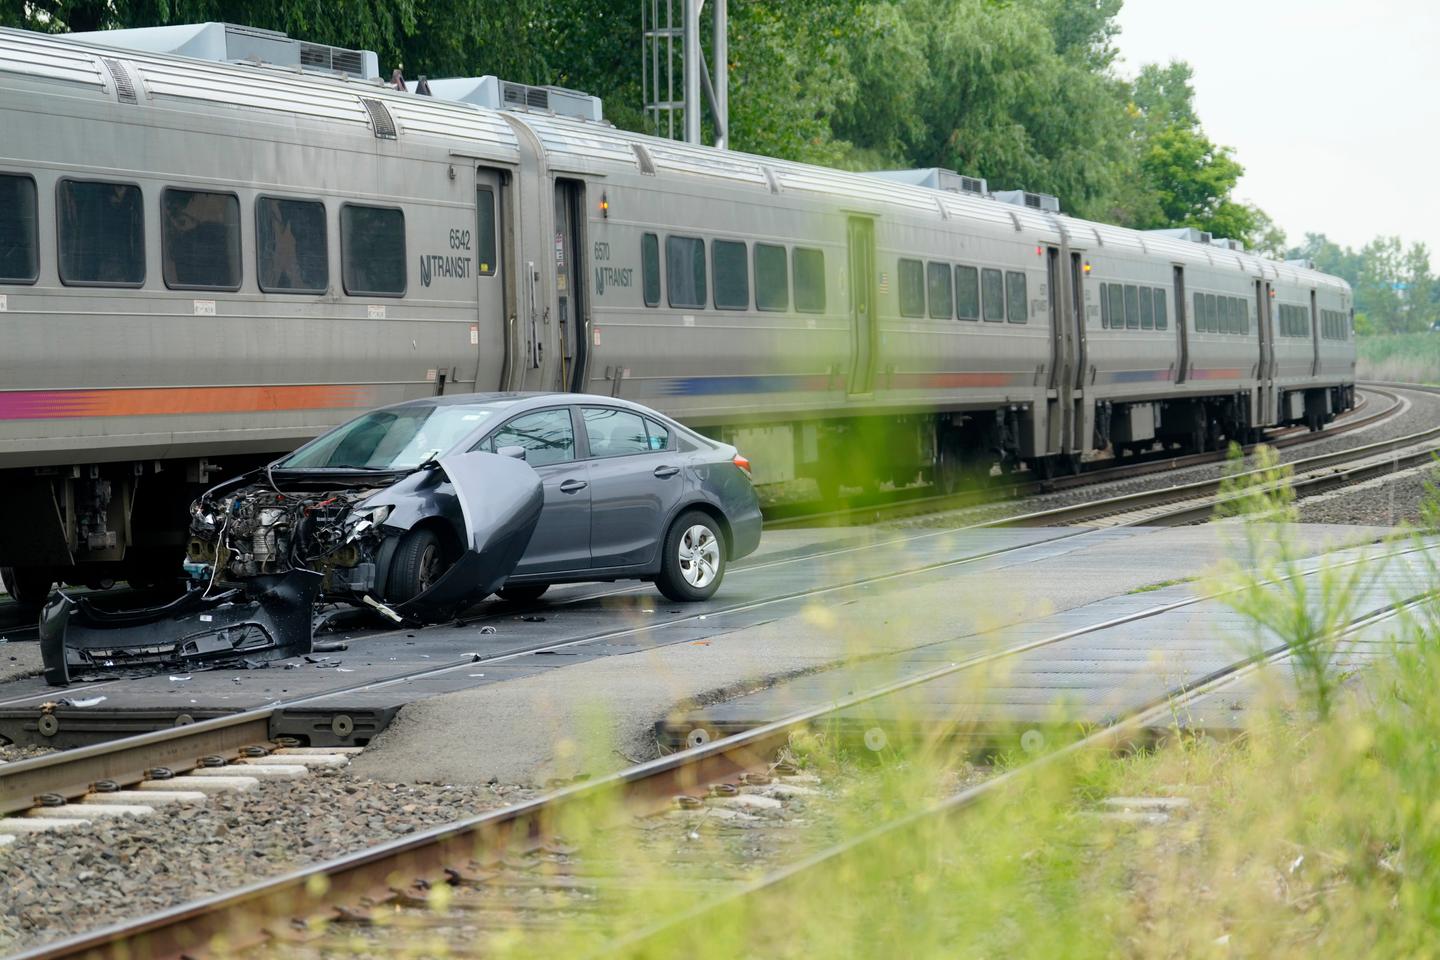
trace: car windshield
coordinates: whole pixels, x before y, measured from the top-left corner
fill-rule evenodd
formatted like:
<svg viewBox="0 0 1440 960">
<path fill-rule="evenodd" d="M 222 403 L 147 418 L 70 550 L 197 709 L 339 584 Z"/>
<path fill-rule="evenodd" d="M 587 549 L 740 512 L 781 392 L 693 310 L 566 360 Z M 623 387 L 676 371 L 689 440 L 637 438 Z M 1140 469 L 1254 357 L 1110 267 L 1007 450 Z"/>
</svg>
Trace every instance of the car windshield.
<svg viewBox="0 0 1440 960">
<path fill-rule="evenodd" d="M 277 464 L 280 469 L 332 469 L 339 468 L 385 470 L 411 469 L 449 450 L 496 412 L 493 406 L 448 405 L 410 406 L 374 411 L 339 427 L 304 446 Z"/>
</svg>

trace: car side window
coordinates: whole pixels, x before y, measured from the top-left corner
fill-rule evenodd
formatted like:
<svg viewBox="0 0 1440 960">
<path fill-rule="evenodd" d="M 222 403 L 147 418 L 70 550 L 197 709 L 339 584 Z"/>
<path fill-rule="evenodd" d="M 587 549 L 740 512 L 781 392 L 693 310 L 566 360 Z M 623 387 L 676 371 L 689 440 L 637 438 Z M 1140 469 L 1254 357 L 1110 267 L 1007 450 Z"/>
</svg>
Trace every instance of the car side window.
<svg viewBox="0 0 1440 960">
<path fill-rule="evenodd" d="M 666 427 L 646 417 L 645 421 L 650 449 L 656 451 L 662 451 L 668 449 L 670 432 Z"/>
<path fill-rule="evenodd" d="M 590 456 L 600 458 L 622 456 L 647 452 L 651 449 L 649 435 L 642 417 L 632 412 L 606 407 L 584 407 L 582 410 Z"/>
<path fill-rule="evenodd" d="M 573 427 L 568 407 L 541 411 L 517 417 L 502 426 L 481 444 L 482 449 L 494 452 L 508 446 L 519 446 L 527 449 L 526 462 L 533 466 L 538 466 L 575 460 L 575 447 Z"/>
</svg>

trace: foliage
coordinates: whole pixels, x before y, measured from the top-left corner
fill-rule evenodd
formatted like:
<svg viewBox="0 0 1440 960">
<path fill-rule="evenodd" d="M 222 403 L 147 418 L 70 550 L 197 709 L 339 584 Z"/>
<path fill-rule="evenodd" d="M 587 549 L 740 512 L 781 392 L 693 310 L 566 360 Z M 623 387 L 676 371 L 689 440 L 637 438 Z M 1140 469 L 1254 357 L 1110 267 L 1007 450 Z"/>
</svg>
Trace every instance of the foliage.
<svg viewBox="0 0 1440 960">
<path fill-rule="evenodd" d="M 1364 379 L 1440 384 L 1440 334 L 1433 332 L 1401 334 L 1374 334 L 1357 338 L 1357 377 Z M 1361 317 L 1357 314 L 1357 328 Z"/>
<path fill-rule="evenodd" d="M 1317 269 L 1343 277 L 1354 289 L 1356 314 L 1364 314 L 1365 326 L 1356 321 L 1361 332 L 1392 333 L 1414 332 L 1432 329 L 1440 320 L 1440 281 L 1431 270 L 1430 252 L 1424 243 L 1417 242 L 1406 248 L 1398 236 L 1379 236 L 1357 251 L 1336 244 L 1323 234 L 1310 233 L 1304 243 L 1288 251 L 1288 256 L 1313 260 Z"/>
<path fill-rule="evenodd" d="M 1265 214 L 1231 196 L 1242 169 L 1230 150 L 1206 138 L 1194 108 L 1193 73 L 1184 62 L 1144 66 L 1133 83 L 1115 73 L 1118 0 L 738 0 L 729 6 L 730 146 L 759 154 L 859 169 L 940 166 L 987 178 L 995 189 L 1019 188 L 1057 194 L 1067 212 L 1143 228 L 1193 225 L 1274 253 L 1284 241 Z M 408 78 L 491 74 L 524 82 L 553 83 L 599 94 L 611 121 L 627 129 L 650 130 L 641 91 L 640 5 L 634 0 L 339 0 L 0 0 L 0 24 L 61 31 L 223 20 L 275 29 L 316 41 L 376 50 L 385 76 L 398 67 Z"/>
</svg>

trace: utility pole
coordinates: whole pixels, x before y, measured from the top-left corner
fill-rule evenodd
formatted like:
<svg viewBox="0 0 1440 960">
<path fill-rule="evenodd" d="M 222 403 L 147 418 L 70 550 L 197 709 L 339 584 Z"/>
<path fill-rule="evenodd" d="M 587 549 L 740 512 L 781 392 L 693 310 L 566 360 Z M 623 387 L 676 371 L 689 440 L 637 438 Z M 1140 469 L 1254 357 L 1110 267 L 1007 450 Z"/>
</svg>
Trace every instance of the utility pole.
<svg viewBox="0 0 1440 960">
<path fill-rule="evenodd" d="M 702 143 L 702 111 L 707 102 L 715 132 L 715 146 L 722 149 L 728 147 L 728 0 L 710 0 L 713 31 L 712 51 L 713 71 L 708 68 L 701 42 L 701 22 L 706 0 L 640 0 L 642 11 L 642 82 L 646 110 L 654 135 L 675 138 L 675 112 L 683 113 L 683 138 L 690 143 Z M 681 40 L 682 100 L 675 100 L 675 42 Z M 680 26 L 676 26 L 674 6 L 678 2 L 681 6 Z"/>
</svg>

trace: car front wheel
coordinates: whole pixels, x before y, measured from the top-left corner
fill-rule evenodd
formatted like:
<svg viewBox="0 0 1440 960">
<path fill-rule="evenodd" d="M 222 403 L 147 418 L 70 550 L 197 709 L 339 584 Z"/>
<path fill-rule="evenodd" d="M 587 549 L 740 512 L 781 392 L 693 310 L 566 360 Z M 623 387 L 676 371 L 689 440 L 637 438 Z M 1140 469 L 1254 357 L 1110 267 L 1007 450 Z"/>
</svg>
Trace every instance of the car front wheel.
<svg viewBox="0 0 1440 960">
<path fill-rule="evenodd" d="M 684 513 L 673 525 L 664 540 L 661 571 L 655 582 L 661 593 L 672 601 L 685 602 L 703 601 L 711 597 L 721 585 L 725 570 L 725 542 L 716 521 L 708 515 L 699 511 Z"/>
<path fill-rule="evenodd" d="M 386 601 L 393 604 L 403 603 L 425 592 L 446 573 L 452 564 L 438 535 L 432 530 L 421 528 L 410 531 L 403 537 L 393 559 L 386 591 Z"/>
</svg>

